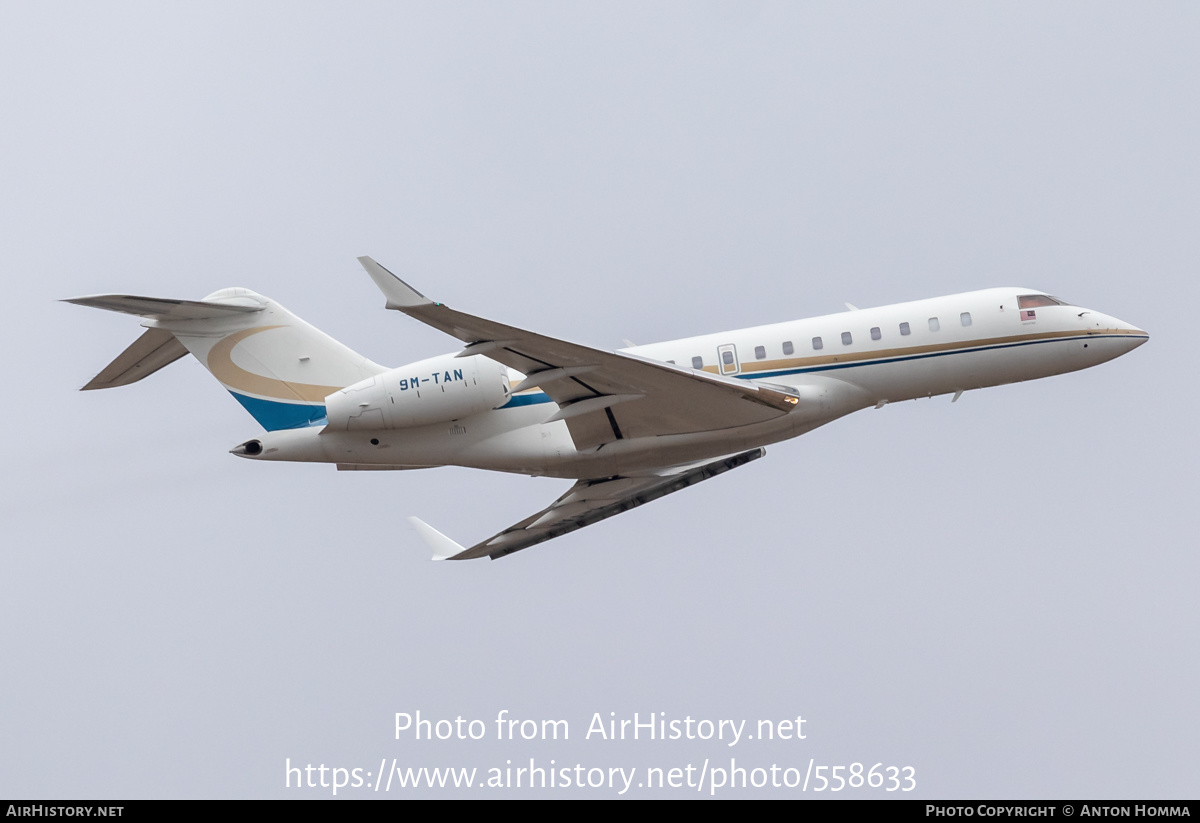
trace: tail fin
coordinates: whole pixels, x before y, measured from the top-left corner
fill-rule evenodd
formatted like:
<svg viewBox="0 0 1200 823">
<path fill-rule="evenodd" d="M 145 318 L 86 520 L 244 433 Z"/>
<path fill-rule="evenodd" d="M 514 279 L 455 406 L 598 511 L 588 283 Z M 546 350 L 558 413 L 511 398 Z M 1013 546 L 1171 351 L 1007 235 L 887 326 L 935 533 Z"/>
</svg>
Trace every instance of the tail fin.
<svg viewBox="0 0 1200 823">
<path fill-rule="evenodd" d="M 87 390 L 127 385 L 147 377 L 190 351 L 267 431 L 325 424 L 325 396 L 385 370 L 298 318 L 277 303 L 245 288 L 222 289 L 197 302 L 122 295 L 103 295 L 74 298 L 65 302 L 142 316 L 148 330 L 83 388 Z"/>
</svg>

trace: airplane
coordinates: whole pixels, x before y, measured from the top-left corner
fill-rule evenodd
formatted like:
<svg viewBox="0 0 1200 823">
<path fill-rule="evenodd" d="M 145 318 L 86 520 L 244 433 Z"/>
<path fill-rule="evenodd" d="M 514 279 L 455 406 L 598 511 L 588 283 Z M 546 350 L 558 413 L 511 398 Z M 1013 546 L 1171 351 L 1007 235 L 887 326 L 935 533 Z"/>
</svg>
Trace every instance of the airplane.
<svg viewBox="0 0 1200 823">
<path fill-rule="evenodd" d="M 232 448 L 231 453 L 250 460 L 334 463 L 338 470 L 408 470 L 450 465 L 575 480 L 552 504 L 468 549 L 414 516 L 410 522 L 438 560 L 502 557 L 579 529 L 739 467 L 765 455 L 765 446 L 798 436 L 855 411 L 900 401 L 950 394 L 956 402 L 965 391 L 1067 373 L 1115 359 L 1148 341 L 1147 332 L 1115 318 L 1028 288 L 997 288 L 868 309 L 847 306 L 847 312 L 612 351 L 580 345 L 461 312 L 427 298 L 368 256 L 358 260 L 384 296 L 386 305 L 465 343 L 462 350 L 391 369 L 371 361 L 301 320 L 275 301 L 244 288 L 223 288 L 198 301 L 119 295 L 83 296 L 65 302 L 141 316 L 146 331 L 81 390 L 131 385 L 191 352 L 267 431 Z"/>
</svg>

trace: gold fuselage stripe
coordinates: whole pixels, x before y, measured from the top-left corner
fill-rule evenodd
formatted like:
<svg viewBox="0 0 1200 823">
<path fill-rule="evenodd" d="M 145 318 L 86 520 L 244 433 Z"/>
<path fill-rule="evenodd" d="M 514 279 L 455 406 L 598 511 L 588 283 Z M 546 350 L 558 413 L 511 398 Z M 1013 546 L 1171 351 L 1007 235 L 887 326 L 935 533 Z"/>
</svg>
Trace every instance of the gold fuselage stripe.
<svg viewBox="0 0 1200 823">
<path fill-rule="evenodd" d="M 1076 337 L 1111 336 L 1145 336 L 1145 332 L 1138 330 L 1115 329 L 1051 331 L 991 338 L 844 353 L 770 360 L 742 360 L 740 374 L 767 371 L 791 371 L 823 366 L 862 363 L 866 361 L 885 361 L 897 358 L 952 352 L 968 352 L 976 350 Z M 719 374 L 718 365 L 709 365 L 702 368 L 705 372 Z"/>
</svg>

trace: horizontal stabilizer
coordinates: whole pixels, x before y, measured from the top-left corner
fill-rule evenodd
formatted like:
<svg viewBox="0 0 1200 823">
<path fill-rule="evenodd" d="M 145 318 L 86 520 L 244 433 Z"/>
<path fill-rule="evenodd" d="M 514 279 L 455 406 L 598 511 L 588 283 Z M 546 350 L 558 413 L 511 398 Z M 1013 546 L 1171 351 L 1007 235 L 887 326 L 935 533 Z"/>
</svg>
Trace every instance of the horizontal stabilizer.
<svg viewBox="0 0 1200 823">
<path fill-rule="evenodd" d="M 188 350 L 169 332 L 159 329 L 149 329 L 80 390 L 94 390 L 128 385 L 143 379 L 187 354 Z"/>
<path fill-rule="evenodd" d="M 259 305 L 242 305 L 226 302 L 221 303 L 160 298 L 129 295 L 94 295 L 67 299 L 63 302 L 156 319 L 165 318 L 185 320 L 224 317 L 261 311 L 263 307 Z"/>
</svg>

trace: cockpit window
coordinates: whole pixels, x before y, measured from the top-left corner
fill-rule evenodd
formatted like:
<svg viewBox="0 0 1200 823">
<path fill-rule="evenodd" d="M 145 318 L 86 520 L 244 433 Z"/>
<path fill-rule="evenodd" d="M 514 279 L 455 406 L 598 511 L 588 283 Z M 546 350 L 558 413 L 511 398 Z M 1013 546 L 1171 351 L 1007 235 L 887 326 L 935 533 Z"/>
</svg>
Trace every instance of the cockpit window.
<svg viewBox="0 0 1200 823">
<path fill-rule="evenodd" d="M 1049 295 L 1039 294 L 1034 295 L 1023 295 L 1018 297 L 1018 309 L 1031 309 L 1041 307 L 1060 305 L 1064 306 L 1069 305 L 1055 297 Z"/>
</svg>

